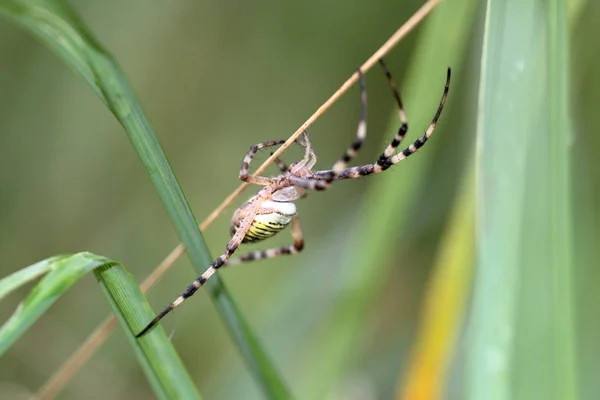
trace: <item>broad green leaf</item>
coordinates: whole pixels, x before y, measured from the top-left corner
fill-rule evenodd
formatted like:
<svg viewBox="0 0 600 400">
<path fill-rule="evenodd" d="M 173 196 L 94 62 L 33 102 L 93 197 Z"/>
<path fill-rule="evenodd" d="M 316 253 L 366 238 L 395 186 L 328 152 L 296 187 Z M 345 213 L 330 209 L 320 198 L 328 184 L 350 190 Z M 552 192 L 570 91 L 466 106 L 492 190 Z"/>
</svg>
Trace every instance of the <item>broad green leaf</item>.
<svg viewBox="0 0 600 400">
<path fill-rule="evenodd" d="M 577 388 L 575 366 L 572 276 L 574 272 L 573 253 L 573 211 L 571 203 L 571 148 L 572 135 L 568 114 L 568 93 L 567 16 L 565 2 L 560 0 L 532 2 L 489 0 L 487 6 L 479 101 L 477 202 L 478 236 L 478 268 L 470 327 L 469 347 L 468 389 L 469 399 L 577 399 Z"/>
</svg>

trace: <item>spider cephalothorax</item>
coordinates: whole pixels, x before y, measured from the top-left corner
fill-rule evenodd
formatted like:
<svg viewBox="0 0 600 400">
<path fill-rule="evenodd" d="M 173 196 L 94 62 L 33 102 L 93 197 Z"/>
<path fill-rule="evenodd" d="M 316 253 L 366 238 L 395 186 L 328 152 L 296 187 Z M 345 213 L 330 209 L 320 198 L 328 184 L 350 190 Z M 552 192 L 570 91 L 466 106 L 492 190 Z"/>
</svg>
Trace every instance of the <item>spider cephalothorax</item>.
<svg viewBox="0 0 600 400">
<path fill-rule="evenodd" d="M 296 186 L 294 182 L 298 179 L 305 179 L 312 174 L 311 169 L 316 162 L 316 157 L 310 145 L 308 135 L 304 132 L 303 141 L 297 140 L 296 142 L 306 148 L 304 160 L 281 169 L 282 175 L 270 179 L 268 186 L 271 190 L 270 199 L 264 200 L 258 195 L 253 197 L 236 210 L 231 220 L 231 232 L 232 236 L 237 232 L 248 213 L 249 209 L 258 207 L 256 214 L 241 243 L 256 242 L 271 237 L 289 225 L 297 213 L 294 201 L 304 196 L 306 191 L 301 187 Z M 283 143 L 283 141 L 277 141 L 253 146 L 245 160 L 242 169 L 247 168 L 252 157 L 260 148 Z"/>
<path fill-rule="evenodd" d="M 433 132 L 442 111 L 449 89 L 451 70 L 447 69 L 447 77 L 444 91 L 437 110 L 432 121 L 424 134 L 400 152 L 396 152 L 408 129 L 406 116 L 401 99 L 391 75 L 381 59 L 381 64 L 387 77 L 398 107 L 401 125 L 393 139 L 375 163 L 354 167 L 347 167 L 348 163 L 354 158 L 366 137 L 366 120 L 367 102 L 364 78 L 359 69 L 359 75 L 361 99 L 361 111 L 356 138 L 341 158 L 329 170 L 311 171 L 317 162 L 307 132 L 295 142 L 306 150 L 302 160 L 288 166 L 279 159 L 275 160 L 282 174 L 274 177 L 255 176 L 248 174 L 249 166 L 258 150 L 283 144 L 286 140 L 280 140 L 261 143 L 252 146 L 243 160 L 240 171 L 240 179 L 248 183 L 263 186 L 261 190 L 235 211 L 231 223 L 232 238 L 225 247 L 225 252 L 214 261 L 203 274 L 187 287 L 185 291 L 150 322 L 136 337 L 140 337 L 156 324 L 159 320 L 192 295 L 222 266 L 261 259 L 271 258 L 287 254 L 295 254 L 303 249 L 304 244 L 294 201 L 305 196 L 307 191 L 327 189 L 334 180 L 350 179 L 382 172 L 411 155 L 424 145 Z M 248 253 L 237 259 L 229 259 L 241 243 L 258 242 L 273 236 L 290 224 L 294 241 L 293 245 Z"/>
</svg>

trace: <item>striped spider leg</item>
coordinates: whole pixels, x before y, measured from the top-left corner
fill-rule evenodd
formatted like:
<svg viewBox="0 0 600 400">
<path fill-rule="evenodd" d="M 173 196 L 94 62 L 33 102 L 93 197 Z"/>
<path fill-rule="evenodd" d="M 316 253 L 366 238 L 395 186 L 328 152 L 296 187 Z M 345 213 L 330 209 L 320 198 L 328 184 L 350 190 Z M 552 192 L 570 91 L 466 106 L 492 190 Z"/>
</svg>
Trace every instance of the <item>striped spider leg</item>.
<svg viewBox="0 0 600 400">
<path fill-rule="evenodd" d="M 304 243 L 294 201 L 304 197 L 308 191 L 316 191 L 327 190 L 335 180 L 350 179 L 382 172 L 413 154 L 426 143 L 433 132 L 443 109 L 448 94 L 451 74 L 449 68 L 443 94 L 433 120 L 422 136 L 400 152 L 395 153 L 408 130 L 406 114 L 396 85 L 384 62 L 380 60 L 398 107 L 401 125 L 393 139 L 375 163 L 354 167 L 347 167 L 348 163 L 355 157 L 366 137 L 367 94 L 363 74 L 358 70 L 360 85 L 361 109 L 356 138 L 340 159 L 334 164 L 330 170 L 312 171 L 317 159 L 310 142 L 307 132 L 295 142 L 305 149 L 304 159 L 287 166 L 280 158 L 275 161 L 281 172 L 280 176 L 270 177 L 249 175 L 249 166 L 255 155 L 261 149 L 281 145 L 285 140 L 265 142 L 251 146 L 242 163 L 239 176 L 242 181 L 264 187 L 234 212 L 231 223 L 232 238 L 225 247 L 225 252 L 214 261 L 203 274 L 187 287 L 183 293 L 152 320 L 136 337 L 140 337 L 147 332 L 165 316 L 191 296 L 221 267 L 251 261 L 298 253 L 303 249 Z M 288 226 L 290 224 L 294 241 L 292 245 L 260 251 L 251 252 L 235 259 L 230 259 L 241 243 L 257 242 L 270 238 Z"/>
<path fill-rule="evenodd" d="M 347 163 L 352 159 L 361 145 L 366 134 L 361 137 L 360 124 L 356 140 L 339 161 L 333 166 L 331 170 L 315 171 L 312 176 L 319 178 L 329 177 L 333 173 L 333 180 L 351 179 L 382 172 L 413 154 L 426 143 L 432 134 L 436 126 L 445 104 L 449 89 L 451 77 L 451 69 L 447 68 L 447 75 L 443 93 L 437 110 L 430 124 L 424 134 L 407 147 L 397 153 L 395 152 L 403 140 L 408 130 L 408 126 L 406 114 L 401 98 L 390 72 L 381 58 L 380 63 L 387 77 L 393 95 L 397 103 L 401 125 L 392 141 L 387 147 L 374 164 L 369 164 L 353 167 L 347 167 Z"/>
<path fill-rule="evenodd" d="M 162 319 L 166 315 L 198 290 L 220 268 L 230 261 L 232 264 L 262 258 L 266 258 L 284 254 L 295 254 L 303 248 L 303 242 L 301 230 L 296 215 L 296 207 L 293 202 L 304 195 L 306 189 L 317 190 L 329 184 L 331 180 L 330 174 L 313 181 L 307 179 L 313 166 L 316 162 L 316 156 L 310 144 L 309 136 L 305 131 L 302 139 L 295 142 L 305 148 L 305 156 L 300 162 L 294 163 L 288 166 L 278 159 L 277 164 L 284 172 L 276 177 L 253 176 L 248 173 L 249 165 L 257 152 L 261 149 L 283 144 L 285 140 L 273 141 L 252 145 L 242 163 L 240 171 L 240 179 L 251 184 L 264 186 L 259 192 L 235 211 L 231 223 L 232 238 L 225 247 L 225 252 L 214 261 L 205 272 L 187 287 L 183 293 L 152 320 L 136 337 L 141 337 Z M 235 252 L 241 243 L 261 241 L 274 235 L 291 223 L 294 245 L 261 252 L 250 253 L 238 259 L 230 260 L 231 255 Z"/>
</svg>

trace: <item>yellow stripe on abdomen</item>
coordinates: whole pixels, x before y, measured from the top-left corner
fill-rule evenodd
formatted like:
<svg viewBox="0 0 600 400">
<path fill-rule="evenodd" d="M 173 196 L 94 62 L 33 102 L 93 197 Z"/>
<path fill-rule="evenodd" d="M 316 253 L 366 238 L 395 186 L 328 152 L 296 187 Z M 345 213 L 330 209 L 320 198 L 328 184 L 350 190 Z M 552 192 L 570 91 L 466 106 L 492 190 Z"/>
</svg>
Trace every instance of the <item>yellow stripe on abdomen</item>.
<svg viewBox="0 0 600 400">
<path fill-rule="evenodd" d="M 292 219 L 296 214 L 296 208 L 293 202 L 276 202 L 267 200 L 263 202 L 259 211 L 255 216 L 250 227 L 241 243 L 255 242 L 270 238 L 282 230 L 289 225 Z M 231 231 L 232 235 L 239 229 L 243 216 L 240 208 L 234 215 L 232 219 Z M 249 202 L 247 206 L 252 205 Z"/>
<path fill-rule="evenodd" d="M 273 236 L 285 228 L 288 224 L 268 223 L 261 222 L 254 220 L 250 228 L 246 234 L 243 240 L 244 243 L 261 241 L 262 240 L 269 238 Z"/>
</svg>

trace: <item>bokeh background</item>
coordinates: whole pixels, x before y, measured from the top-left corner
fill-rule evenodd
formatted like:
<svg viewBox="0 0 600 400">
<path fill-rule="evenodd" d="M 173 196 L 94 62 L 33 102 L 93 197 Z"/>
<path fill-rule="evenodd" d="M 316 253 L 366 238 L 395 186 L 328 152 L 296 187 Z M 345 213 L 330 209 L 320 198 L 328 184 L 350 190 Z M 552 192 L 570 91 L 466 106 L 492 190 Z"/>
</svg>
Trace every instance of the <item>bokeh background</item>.
<svg viewBox="0 0 600 400">
<path fill-rule="evenodd" d="M 441 94 L 447 65 L 454 69 L 451 93 L 433 142 L 412 159 L 384 175 L 339 183 L 326 193 L 315 193 L 298 203 L 307 248 L 301 255 L 232 268 L 220 274 L 294 392 L 300 399 L 319 393 L 333 399 L 391 398 L 396 392 L 414 344 L 427 283 L 438 246 L 473 157 L 481 40 L 484 10 L 473 1 L 463 1 L 444 39 L 461 41 L 460 52 L 446 56 L 444 40 L 425 51 L 420 45 L 430 20 L 410 34 L 386 59 L 406 99 L 411 139 L 427 126 Z M 421 5 L 421 1 L 340 2 L 241 2 L 197 1 L 159 2 L 79 1 L 72 3 L 99 40 L 120 62 L 152 123 L 198 220 L 203 220 L 239 183 L 237 177 L 241 160 L 251 143 L 287 137 Z M 120 260 L 140 282 L 178 242 L 162 204 L 122 128 L 85 83 L 38 41 L 5 19 L 0 19 L 0 270 L 3 276 L 54 254 L 86 250 Z M 92 275 L 72 287 L 0 361 L 0 391 L 15 399 L 37 390 L 110 311 Z M 262 398 L 206 294 L 201 292 L 164 321 L 177 349 L 206 399 Z M 600 51 L 594 38 L 600 37 L 600 4 L 591 0 L 573 20 L 571 49 L 575 124 L 581 145 L 580 160 L 586 175 L 581 188 L 597 212 L 600 177 L 596 153 L 600 120 L 598 113 Z M 118 330 L 59 396 L 65 399 L 142 399 L 153 395 L 122 333 Z M 358 115 L 358 88 L 353 88 L 309 130 L 322 168 L 330 167 L 354 137 Z M 374 270 L 345 275 L 349 255 L 374 233 L 364 230 L 363 217 L 386 185 L 406 185 L 412 189 L 396 200 L 404 206 L 370 225 L 391 228 L 385 252 L 370 258 Z M 356 162 L 373 162 L 397 126 L 397 116 L 384 75 L 376 68 L 366 75 L 369 94 L 368 139 Z M 598 272 L 591 268 L 580 271 L 579 322 L 587 352 L 583 377 L 598 373 L 598 348 L 591 339 L 598 326 L 594 289 Z M 148 296 L 156 311 L 172 300 L 196 275 L 184 256 Z M 215 257 L 227 242 L 229 217 L 242 198 L 203 234 Z M 419 110 L 408 100 L 418 95 L 406 76 L 421 68 L 432 88 Z M 338 357 L 333 365 L 341 372 L 334 386 L 308 389 L 330 357 Z M 0 316 L 5 320 L 30 288 L 23 288 L 0 304 Z M 353 303 L 353 280 L 371 279 L 368 300 Z M 354 332 L 331 332 L 332 320 L 358 317 Z M 447 389 L 448 398 L 460 398 L 461 366 L 457 366 Z M 336 337 L 348 340 L 342 357 L 323 350 L 337 345 Z M 591 400 L 599 383 L 584 378 L 584 396 Z M 345 302 L 361 305 L 354 317 L 338 312 Z M 272 240 L 272 246 L 290 242 L 288 232 Z M 432 66 L 422 52 L 442 53 Z M 292 161 L 301 154 L 293 148 L 283 158 Z"/>
</svg>

